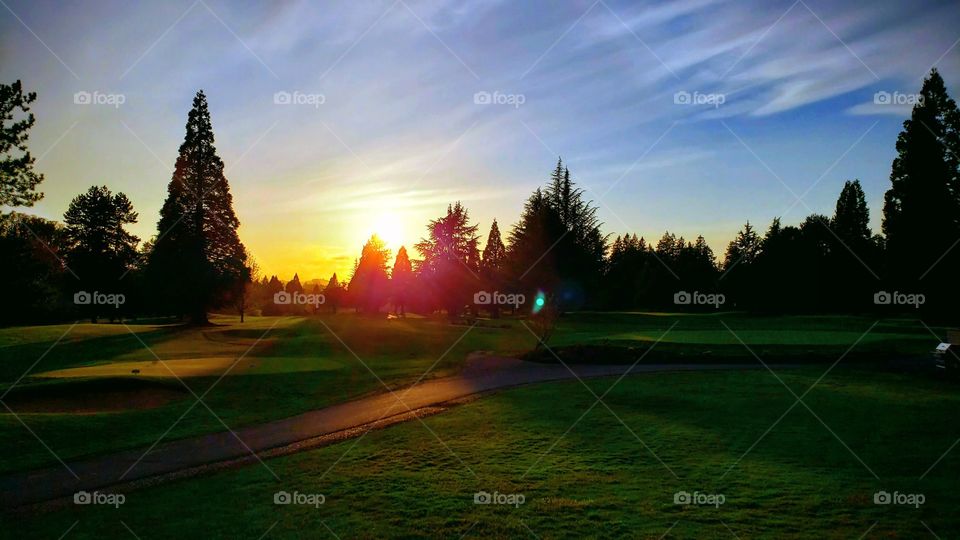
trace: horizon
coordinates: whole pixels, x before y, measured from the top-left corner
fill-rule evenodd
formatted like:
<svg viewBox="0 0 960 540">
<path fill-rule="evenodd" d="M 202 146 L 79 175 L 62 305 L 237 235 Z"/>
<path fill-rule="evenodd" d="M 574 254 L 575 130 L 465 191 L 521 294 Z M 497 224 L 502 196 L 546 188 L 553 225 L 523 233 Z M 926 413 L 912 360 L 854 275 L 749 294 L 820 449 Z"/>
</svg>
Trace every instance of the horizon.
<svg viewBox="0 0 960 540">
<path fill-rule="evenodd" d="M 459 199 L 484 232 L 495 218 L 505 231 L 515 222 L 527 194 L 544 183 L 558 155 L 597 206 L 607 234 L 635 233 L 654 240 L 667 230 L 691 240 L 701 233 L 718 256 L 747 219 L 762 231 L 775 216 L 794 224 L 812 212 L 830 214 L 844 180 L 861 179 L 877 233 L 896 137 L 911 105 L 874 103 L 876 92 L 913 96 L 931 67 L 957 64 L 959 54 L 950 29 L 960 7 L 931 1 L 922 9 L 902 2 L 868 10 L 802 2 L 750 5 L 698 0 L 645 9 L 616 2 L 576 3 L 553 10 L 474 2 L 384 2 L 357 7 L 329 6 L 321 13 L 298 1 L 274 8 L 249 5 L 237 10 L 212 0 L 137 7 L 114 3 L 50 8 L 42 2 L 5 2 L 2 49 L 22 52 L 4 62 L 0 77 L 19 79 L 38 95 L 32 143 L 46 196 L 29 211 L 59 221 L 72 197 L 97 184 L 128 194 L 141 218 L 130 230 L 146 242 L 153 234 L 193 93 L 203 87 L 208 93 L 216 136 L 236 203 L 242 238 L 266 274 L 328 278 L 348 271 L 366 238 L 377 232 L 395 254 L 401 244 L 411 248 L 425 233 L 425 224 Z M 83 92 L 123 96 L 121 104 L 76 104 L 73 94 Z M 956 70 L 941 70 L 949 88 L 957 88 Z M 705 104 L 675 103 L 679 91 Z M 275 95 L 284 91 L 294 104 L 275 103 Z M 921 26 L 925 39 L 919 44 L 910 33 Z M 795 33 L 804 34 L 804 47 L 796 47 Z"/>
</svg>

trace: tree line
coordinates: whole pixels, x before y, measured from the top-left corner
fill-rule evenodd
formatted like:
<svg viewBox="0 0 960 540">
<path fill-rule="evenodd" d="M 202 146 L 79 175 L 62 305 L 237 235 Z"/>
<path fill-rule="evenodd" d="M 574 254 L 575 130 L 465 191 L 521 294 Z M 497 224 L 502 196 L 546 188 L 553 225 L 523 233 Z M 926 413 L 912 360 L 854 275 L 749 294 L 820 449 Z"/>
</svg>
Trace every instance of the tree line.
<svg viewBox="0 0 960 540">
<path fill-rule="evenodd" d="M 774 218 L 764 231 L 747 222 L 730 242 L 720 262 L 702 235 L 691 241 L 666 231 L 656 242 L 634 234 L 603 234 L 597 206 L 588 200 L 561 159 L 544 185 L 530 194 L 517 221 L 503 235 L 495 219 L 483 239 L 466 206 L 457 201 L 426 225 L 426 234 L 413 246 L 420 257 L 412 258 L 404 246 L 394 255 L 375 234 L 363 247 L 349 276 L 303 286 L 298 275 L 286 283 L 263 276 L 237 235 L 238 223 L 222 161 L 217 154 L 209 111 L 202 90 L 195 97 L 155 236 L 144 243 L 123 228 L 139 219 L 127 196 L 97 185 L 72 200 L 61 223 L 14 211 L 0 216 L 0 253 L 4 254 L 3 278 L 11 287 L 14 308 L 0 313 L 2 323 L 42 322 L 77 317 L 103 318 L 173 316 L 202 325 L 211 311 L 306 315 L 349 308 L 368 315 L 444 312 L 451 320 L 484 315 L 532 314 L 546 306 L 555 310 L 701 310 L 732 309 L 780 313 L 906 311 L 955 319 L 960 295 L 955 278 L 960 262 L 960 114 L 935 68 L 923 82 L 919 98 L 899 135 L 879 234 L 870 230 L 870 213 L 860 181 L 851 179 L 842 186 L 832 215 L 813 214 L 794 226 Z M 35 190 L 44 178 L 35 172 L 26 141 L 34 119 L 28 108 L 37 95 L 23 92 L 20 82 L 0 86 L 2 123 L 0 205 L 29 206 L 44 196 Z"/>
</svg>

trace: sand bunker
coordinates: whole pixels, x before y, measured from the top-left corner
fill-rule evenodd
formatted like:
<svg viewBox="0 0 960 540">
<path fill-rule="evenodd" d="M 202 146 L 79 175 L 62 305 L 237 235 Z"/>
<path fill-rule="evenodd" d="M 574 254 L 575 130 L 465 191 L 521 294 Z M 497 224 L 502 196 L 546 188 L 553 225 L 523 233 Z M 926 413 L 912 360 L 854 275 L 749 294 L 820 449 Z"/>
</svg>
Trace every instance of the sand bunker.
<svg viewBox="0 0 960 540">
<path fill-rule="evenodd" d="M 149 381 L 143 381 L 135 379 L 103 379 L 97 380 L 15 387 L 4 400 L 16 414 L 34 413 L 87 414 L 156 408 L 190 396 L 185 388 Z"/>
</svg>

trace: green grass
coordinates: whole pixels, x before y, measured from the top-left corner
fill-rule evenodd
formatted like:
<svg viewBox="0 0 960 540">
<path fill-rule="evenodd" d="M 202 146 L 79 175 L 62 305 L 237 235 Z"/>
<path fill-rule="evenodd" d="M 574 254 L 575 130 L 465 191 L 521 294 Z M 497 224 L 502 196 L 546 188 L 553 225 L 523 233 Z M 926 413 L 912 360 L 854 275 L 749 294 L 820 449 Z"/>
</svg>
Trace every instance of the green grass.
<svg viewBox="0 0 960 540">
<path fill-rule="evenodd" d="M 70 326 L 21 328 L 0 330 L 0 341 L 10 345 L 0 348 L 0 369 L 8 386 L 35 362 L 31 374 L 57 369 L 118 361 L 153 360 L 153 352 L 164 361 L 181 358 L 221 356 L 257 358 L 257 367 L 225 377 L 198 377 L 182 379 L 198 396 L 208 392 L 203 400 L 222 421 L 201 405 L 192 408 L 163 439 L 171 440 L 201 433 L 225 430 L 223 423 L 232 428 L 285 417 L 384 389 L 380 379 L 392 387 L 412 383 L 435 364 L 428 377 L 449 374 L 457 369 L 470 351 L 481 349 L 517 351 L 532 345 L 532 336 L 509 330 L 477 327 L 465 334 L 467 328 L 424 319 L 374 320 L 348 315 L 321 319 L 255 318 L 241 325 L 229 319 L 218 319 L 223 326 L 187 329 L 167 326 L 131 326 L 149 349 L 121 325 L 78 325 L 57 345 L 46 352 Z M 19 414 L 20 419 L 62 459 L 69 460 L 104 452 L 151 445 L 196 401 L 186 390 L 183 399 L 160 408 L 101 414 Z M 0 471 L 10 471 L 56 464 L 56 458 L 11 414 L 0 415 Z M 18 393 L 32 385 L 68 385 L 74 381 L 26 378 L 15 387 Z M 174 388 L 184 388 L 178 380 L 169 377 L 164 382 Z"/>
<path fill-rule="evenodd" d="M 85 324 L 0 329 L 0 388 L 6 389 L 29 368 L 31 375 L 52 370 L 116 362 L 153 360 L 154 353 L 164 360 L 218 356 L 256 358 L 256 366 L 246 371 L 238 369 L 216 384 L 217 377 L 199 377 L 183 379 L 203 399 L 219 419 L 203 406 L 197 406 L 176 422 L 195 401 L 186 391 L 182 399 L 155 409 L 79 415 L 26 413 L 0 415 L 0 472 L 57 465 L 53 452 L 66 461 L 117 450 L 150 446 L 172 426 L 164 441 L 233 428 L 284 417 L 383 390 L 380 379 L 393 388 L 413 382 L 433 366 L 429 376 L 443 376 L 457 371 L 470 351 L 487 350 L 516 355 L 532 348 L 535 337 L 516 320 L 484 321 L 472 330 L 433 319 L 377 320 L 344 314 L 317 318 L 250 318 L 242 324 L 232 317 L 216 317 L 217 327 L 185 328 L 169 325 L 130 325 L 137 338 L 121 325 Z M 729 313 L 701 315 L 625 313 L 607 314 L 583 313 L 563 317 L 550 344 L 560 349 L 575 343 L 619 347 L 648 347 L 677 322 L 656 349 L 665 354 L 648 359 L 659 361 L 684 360 L 686 352 L 705 349 L 730 352 L 743 361 L 755 361 L 724 324 L 766 359 L 786 347 L 820 361 L 834 361 L 876 321 L 857 317 L 757 317 Z M 931 350 L 937 341 L 917 320 L 882 321 L 858 343 L 857 350 L 907 351 L 912 354 Z M 72 381 L 39 379 L 29 375 L 17 384 L 16 393 L 35 385 L 69 385 Z M 173 388 L 183 388 L 178 381 L 169 378 L 161 381 Z M 599 355 L 591 361 L 607 362 L 614 357 Z M 50 447 L 49 452 L 34 434 Z"/>
<path fill-rule="evenodd" d="M 121 508 L 77 507 L 20 519 L 14 532 L 4 527 L 2 535 L 58 537 L 74 524 L 68 538 L 124 537 L 127 526 L 142 538 L 260 538 L 317 538 L 331 531 L 342 538 L 425 537 L 510 537 L 661 538 L 750 538 L 860 538 L 932 538 L 926 527 L 946 539 L 960 531 L 960 513 L 956 509 L 956 481 L 960 474 L 960 450 L 946 454 L 923 479 L 919 479 L 960 436 L 958 387 L 920 374 L 899 374 L 848 368 L 841 363 L 803 398 L 815 415 L 799 404 L 762 437 L 795 402 L 789 392 L 767 371 L 650 374 L 625 378 L 603 398 L 616 417 L 595 399 L 578 381 L 554 383 L 505 391 L 424 420 L 429 429 L 415 421 L 368 434 L 365 438 L 268 461 L 279 482 L 260 464 L 133 492 Z M 873 493 L 880 490 L 925 494 L 926 503 L 919 508 L 873 505 Z M 798 395 L 814 385 L 826 368 L 815 366 L 777 372 Z M 326 502 L 321 508 L 273 505 L 273 492 L 324 493 Z M 720 508 L 674 505 L 673 498 L 678 491 L 724 494 L 726 501 Z M 523 493 L 526 503 L 518 507 L 473 505 L 473 492 Z M 597 395 L 609 390 L 615 379 L 587 381 Z"/>
</svg>

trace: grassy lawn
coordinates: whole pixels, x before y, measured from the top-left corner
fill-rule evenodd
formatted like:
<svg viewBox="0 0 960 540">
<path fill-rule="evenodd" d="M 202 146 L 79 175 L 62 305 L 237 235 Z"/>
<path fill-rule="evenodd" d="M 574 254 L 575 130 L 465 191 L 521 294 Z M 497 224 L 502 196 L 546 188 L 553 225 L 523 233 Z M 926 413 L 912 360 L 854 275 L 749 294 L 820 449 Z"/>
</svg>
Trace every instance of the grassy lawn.
<svg viewBox="0 0 960 540">
<path fill-rule="evenodd" d="M 70 528 L 69 539 L 125 536 L 127 527 L 142 538 L 280 538 L 353 537 L 485 537 L 718 538 L 933 538 L 927 528 L 946 539 L 960 530 L 955 491 L 960 471 L 960 450 L 943 455 L 960 436 L 958 388 L 925 375 L 884 373 L 839 365 L 803 398 L 815 415 L 799 404 L 777 422 L 796 400 L 768 371 L 654 374 L 625 378 L 603 398 L 616 417 L 595 399 L 578 381 L 554 383 L 505 391 L 424 420 L 442 443 L 417 421 L 371 433 L 360 439 L 268 461 L 280 481 L 258 465 L 132 492 L 121 507 L 75 507 L 20 520 L 17 535 L 58 537 Z M 802 394 L 826 371 L 822 365 L 778 372 L 795 393 Z M 323 506 L 275 505 L 272 496 L 279 490 L 326 496 Z M 921 506 L 874 505 L 873 495 L 878 490 L 925 496 Z M 475 505 L 472 494 L 482 491 L 524 495 L 523 505 Z M 724 495 L 721 506 L 674 505 L 675 492 Z M 587 382 L 599 396 L 612 387 L 613 378 Z"/>
<path fill-rule="evenodd" d="M 143 324 L 129 326 L 136 336 L 122 325 L 84 324 L 0 329 L 0 392 L 11 386 L 28 368 L 31 372 L 3 399 L 18 416 L 0 414 L 0 472 L 57 464 L 51 450 L 64 460 L 153 444 L 172 425 L 164 441 L 286 417 L 384 389 L 377 377 L 393 387 L 413 382 L 437 362 L 429 376 L 443 376 L 457 371 L 470 351 L 491 350 L 513 355 L 530 350 L 535 339 L 517 320 L 485 321 L 471 330 L 433 319 L 375 320 L 345 314 L 320 318 L 250 318 L 241 325 L 236 318 L 216 317 L 217 326 L 186 329 L 171 325 Z M 615 348 L 648 347 L 673 326 L 647 361 L 689 361 L 707 350 L 717 357 L 755 362 L 738 340 L 738 336 L 766 360 L 788 349 L 801 358 L 832 362 L 860 338 L 856 351 L 901 351 L 914 354 L 931 350 L 937 340 L 916 320 L 882 321 L 864 336 L 875 320 L 855 317 L 753 317 L 730 313 L 701 315 L 625 313 L 613 314 L 583 313 L 563 317 L 550 343 L 560 350 L 575 343 Z M 23 395 L 63 395 L 107 387 L 139 395 L 149 383 L 158 397 L 153 408 L 72 413 L 32 409 L 24 404 Z M 202 405 L 167 372 L 167 366 L 179 372 L 185 382 L 219 418 Z M 619 360 L 602 348 L 588 360 L 604 362 Z M 49 452 L 30 430 L 51 448 Z M 131 366 L 142 373 L 134 377 Z"/>
<path fill-rule="evenodd" d="M 184 329 L 171 326 L 130 325 L 137 338 L 121 325 L 76 325 L 58 345 L 49 349 L 70 326 L 0 329 L 0 367 L 8 389 L 34 362 L 38 363 L 5 399 L 21 420 L 63 460 L 121 449 L 151 445 L 182 416 L 164 441 L 226 428 L 204 405 L 193 406 L 196 399 L 153 357 L 153 352 L 175 371 L 179 362 L 199 359 L 221 367 L 216 374 L 181 378 L 198 395 L 204 395 L 204 402 L 231 428 L 281 418 L 384 389 L 377 377 L 392 386 L 412 383 L 436 363 L 429 376 L 447 375 L 456 370 L 470 351 L 481 349 L 516 351 L 530 347 L 533 341 L 531 334 L 495 328 L 453 326 L 425 319 L 371 320 L 348 315 L 318 319 L 286 318 L 252 318 L 242 325 L 232 319 L 218 318 L 219 327 Z M 127 389 L 134 383 L 154 382 L 169 392 L 180 392 L 180 398 L 156 408 L 115 412 L 75 414 L 18 411 L 17 396 L 43 391 L 44 395 L 70 393 L 77 384 L 90 383 L 101 369 L 118 362 L 134 362 L 167 377 L 126 376 L 109 380 L 115 387 Z M 0 415 L 0 470 L 7 471 L 56 464 L 56 459 L 11 413 Z M 88 366 L 88 377 L 36 377 L 52 371 Z M 222 373 L 240 356 L 244 359 L 217 383 Z M 141 385 L 129 389 L 140 392 Z"/>
</svg>

